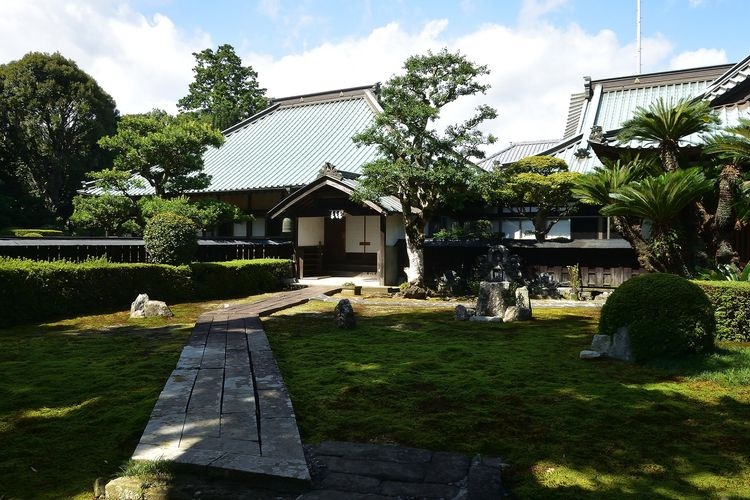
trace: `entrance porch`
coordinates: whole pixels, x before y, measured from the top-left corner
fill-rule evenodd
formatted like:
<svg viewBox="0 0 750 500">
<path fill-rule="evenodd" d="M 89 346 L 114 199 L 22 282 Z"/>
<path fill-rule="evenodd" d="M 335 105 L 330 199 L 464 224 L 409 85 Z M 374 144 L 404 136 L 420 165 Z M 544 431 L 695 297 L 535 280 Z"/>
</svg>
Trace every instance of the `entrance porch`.
<svg viewBox="0 0 750 500">
<path fill-rule="evenodd" d="M 397 284 L 398 274 L 395 244 L 403 235 L 397 203 L 389 198 L 379 203 L 368 202 L 355 203 L 350 198 L 356 186 L 355 180 L 343 178 L 335 172 L 323 174 L 315 181 L 286 198 L 268 213 L 271 218 L 283 217 L 285 229 L 291 234 L 294 245 L 298 278 L 331 277 L 350 278 L 374 282 L 380 286 Z"/>
</svg>

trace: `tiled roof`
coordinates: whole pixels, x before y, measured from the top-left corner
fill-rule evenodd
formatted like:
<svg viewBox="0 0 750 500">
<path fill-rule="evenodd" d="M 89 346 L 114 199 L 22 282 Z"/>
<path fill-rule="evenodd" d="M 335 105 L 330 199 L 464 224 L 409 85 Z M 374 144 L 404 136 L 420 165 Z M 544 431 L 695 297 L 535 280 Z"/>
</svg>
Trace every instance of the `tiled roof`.
<svg viewBox="0 0 750 500">
<path fill-rule="evenodd" d="M 494 165 L 504 165 L 512 163 L 526 157 L 536 155 L 545 150 L 559 143 L 560 139 L 545 140 L 518 142 L 511 142 L 509 146 L 502 150 L 486 158 L 479 163 L 480 167 L 485 170 L 491 170 Z"/>
</svg>

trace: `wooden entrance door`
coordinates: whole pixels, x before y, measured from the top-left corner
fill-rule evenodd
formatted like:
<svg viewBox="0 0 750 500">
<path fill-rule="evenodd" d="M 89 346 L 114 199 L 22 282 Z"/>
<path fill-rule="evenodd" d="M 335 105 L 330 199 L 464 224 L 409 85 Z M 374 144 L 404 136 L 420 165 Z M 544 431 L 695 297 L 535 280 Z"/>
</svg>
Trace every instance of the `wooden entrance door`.
<svg viewBox="0 0 750 500">
<path fill-rule="evenodd" d="M 326 269 L 335 269 L 346 261 L 346 224 L 344 218 L 338 219 L 332 219 L 326 216 L 324 226 L 324 237 L 323 260 Z"/>
</svg>

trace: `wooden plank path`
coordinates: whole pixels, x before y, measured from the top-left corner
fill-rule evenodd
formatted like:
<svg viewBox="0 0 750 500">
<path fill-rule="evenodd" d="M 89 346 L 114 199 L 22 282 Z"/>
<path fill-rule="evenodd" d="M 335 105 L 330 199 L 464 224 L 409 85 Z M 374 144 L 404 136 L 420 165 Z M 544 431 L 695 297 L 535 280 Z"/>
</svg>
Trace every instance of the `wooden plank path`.
<svg viewBox="0 0 750 500">
<path fill-rule="evenodd" d="M 225 471 L 247 476 L 270 486 L 302 486 L 311 482 L 290 398 L 259 318 L 277 311 L 307 302 L 313 297 L 336 292 L 339 287 L 309 287 L 273 296 L 255 303 L 239 305 L 201 315 L 196 324 L 175 368 L 160 395 L 132 458 L 136 460 L 170 460 L 181 464 Z"/>
</svg>

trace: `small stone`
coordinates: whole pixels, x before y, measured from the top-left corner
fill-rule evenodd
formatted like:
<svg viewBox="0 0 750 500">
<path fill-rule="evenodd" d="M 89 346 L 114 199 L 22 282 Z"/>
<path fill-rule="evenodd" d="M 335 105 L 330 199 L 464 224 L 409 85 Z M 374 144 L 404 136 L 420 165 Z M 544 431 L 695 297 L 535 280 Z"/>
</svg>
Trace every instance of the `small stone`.
<svg viewBox="0 0 750 500">
<path fill-rule="evenodd" d="M 582 350 L 579 355 L 579 359 L 586 360 L 600 359 L 604 356 L 601 352 L 593 350 Z"/>
<path fill-rule="evenodd" d="M 469 309 L 464 306 L 460 304 L 456 306 L 454 316 L 456 320 L 461 321 L 465 321 L 470 319 L 473 315 L 470 309 Z"/>
<path fill-rule="evenodd" d="M 356 325 L 356 320 L 352 305 L 348 299 L 341 299 L 334 308 L 334 321 L 337 327 L 343 329 L 353 329 Z"/>
<path fill-rule="evenodd" d="M 144 293 L 138 295 L 136 299 L 132 302 L 130 312 L 131 310 L 131 317 L 143 317 L 141 316 L 137 316 L 138 311 L 142 311 L 145 305 L 149 300 L 149 296 Z"/>
<path fill-rule="evenodd" d="M 136 299 L 131 305 L 131 311 L 130 318 L 159 317 L 173 317 L 174 315 L 165 302 L 150 300 L 148 294 L 139 294 Z"/>
<path fill-rule="evenodd" d="M 97 477 L 94 483 L 94 497 L 99 498 L 105 496 L 105 489 L 107 481 L 104 477 Z"/>
</svg>

